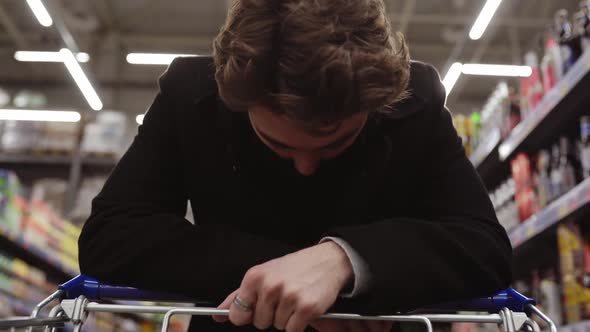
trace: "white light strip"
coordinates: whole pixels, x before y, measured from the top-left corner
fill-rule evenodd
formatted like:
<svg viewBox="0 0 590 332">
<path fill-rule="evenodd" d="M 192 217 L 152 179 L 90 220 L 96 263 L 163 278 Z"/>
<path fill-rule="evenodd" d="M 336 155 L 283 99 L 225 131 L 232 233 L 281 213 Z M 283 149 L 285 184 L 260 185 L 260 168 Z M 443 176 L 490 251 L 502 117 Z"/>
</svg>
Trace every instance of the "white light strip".
<svg viewBox="0 0 590 332">
<path fill-rule="evenodd" d="M 0 109 L 0 120 L 30 121 L 59 122 L 79 122 L 81 118 L 80 113 L 73 111 L 61 111 L 39 110 L 8 109 Z"/>
<path fill-rule="evenodd" d="M 462 67 L 462 73 L 469 75 L 495 76 L 516 77 L 528 77 L 532 75 L 532 68 L 528 66 L 503 65 L 489 64 L 464 64 Z"/>
<path fill-rule="evenodd" d="M 479 15 L 476 20 L 470 31 L 469 36 L 472 40 L 477 40 L 481 38 L 492 19 L 500 4 L 502 0 L 487 0 L 487 1 Z"/>
<path fill-rule="evenodd" d="M 63 56 L 59 52 L 41 51 L 15 51 L 14 57 L 17 61 L 26 62 L 64 62 Z M 89 61 L 89 54 L 83 52 L 76 54 L 76 58 L 80 63 L 85 63 Z"/>
<path fill-rule="evenodd" d="M 131 64 L 157 65 L 169 65 L 174 59 L 178 57 L 195 56 L 190 54 L 168 54 L 146 53 L 129 53 L 126 57 L 127 62 Z"/>
<path fill-rule="evenodd" d="M 459 78 L 461 74 L 463 65 L 461 63 L 457 62 L 456 61 L 449 69 L 442 82 L 445 88 L 447 96 L 449 95 Z"/>
<path fill-rule="evenodd" d="M 143 114 L 138 115 L 136 117 L 136 121 L 139 125 L 143 124 L 144 117 L 145 115 Z"/>
<path fill-rule="evenodd" d="M 45 27 L 50 27 L 53 23 L 52 18 L 43 4 L 41 0 L 27 0 L 27 2 L 30 8 L 40 24 Z"/>
<path fill-rule="evenodd" d="M 98 111 L 102 109 L 103 105 L 99 97 L 76 59 L 73 54 L 69 49 L 64 48 L 59 51 L 64 61 L 64 64 L 68 70 L 70 74 L 78 86 L 90 106 L 93 110 Z"/>
</svg>

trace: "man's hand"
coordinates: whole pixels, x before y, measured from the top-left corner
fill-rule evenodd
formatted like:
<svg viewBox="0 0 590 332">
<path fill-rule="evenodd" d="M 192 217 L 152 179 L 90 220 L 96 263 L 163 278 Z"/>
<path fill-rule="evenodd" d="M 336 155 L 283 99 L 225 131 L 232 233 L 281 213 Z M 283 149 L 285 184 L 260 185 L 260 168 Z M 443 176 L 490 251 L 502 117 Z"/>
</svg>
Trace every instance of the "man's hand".
<svg viewBox="0 0 590 332">
<path fill-rule="evenodd" d="M 219 308 L 224 309 L 230 309 L 229 319 L 234 325 L 241 326 L 253 323 L 258 329 L 264 330 L 273 325 L 278 329 L 290 332 L 302 332 L 312 321 L 316 317 L 325 313 L 335 302 L 339 293 L 353 278 L 352 267 L 348 258 L 342 249 L 335 243 L 329 241 L 324 243 L 299 251 L 254 267 L 247 271 L 238 290 L 229 295 Z M 234 302 L 236 295 L 245 303 L 252 305 L 252 311 L 245 311 L 243 307 L 237 306 Z M 216 321 L 223 321 L 222 317 L 216 317 Z"/>
</svg>

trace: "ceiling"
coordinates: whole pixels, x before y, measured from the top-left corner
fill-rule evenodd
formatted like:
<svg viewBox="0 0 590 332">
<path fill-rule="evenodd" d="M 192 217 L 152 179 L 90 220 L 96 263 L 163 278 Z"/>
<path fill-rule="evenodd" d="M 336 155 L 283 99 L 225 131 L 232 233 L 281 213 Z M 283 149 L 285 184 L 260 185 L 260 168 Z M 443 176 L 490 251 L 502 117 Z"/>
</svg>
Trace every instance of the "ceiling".
<svg viewBox="0 0 590 332">
<path fill-rule="evenodd" d="M 189 53 L 207 54 L 211 52 L 211 43 L 224 19 L 229 0 L 44 0 L 51 14 L 64 22 L 80 49 L 90 54 L 91 61 L 84 65 L 107 109 L 121 110 L 133 114 L 143 113 L 150 103 L 156 90 L 156 79 L 166 67 L 127 64 L 124 56 L 129 52 Z M 434 64 L 444 74 L 450 61 L 493 63 L 521 63 L 524 52 L 538 46 L 541 34 L 552 21 L 553 12 L 563 7 L 573 12 L 580 0 L 504 0 L 483 38 L 478 41 L 468 40 L 467 33 L 486 0 L 385 0 L 394 29 L 404 33 L 408 41 L 412 58 Z M 56 63 L 19 63 L 13 59 L 14 50 L 57 50 L 64 46 L 55 26 L 46 29 L 39 25 L 24 0 L 3 0 L 0 5 L 0 86 L 12 93 L 24 89 L 42 92 L 47 96 L 47 108 L 73 108 L 86 111 L 90 109 L 62 64 Z M 481 107 L 497 83 L 498 78 L 462 76 L 447 102 L 453 112 L 467 113 Z"/>
</svg>

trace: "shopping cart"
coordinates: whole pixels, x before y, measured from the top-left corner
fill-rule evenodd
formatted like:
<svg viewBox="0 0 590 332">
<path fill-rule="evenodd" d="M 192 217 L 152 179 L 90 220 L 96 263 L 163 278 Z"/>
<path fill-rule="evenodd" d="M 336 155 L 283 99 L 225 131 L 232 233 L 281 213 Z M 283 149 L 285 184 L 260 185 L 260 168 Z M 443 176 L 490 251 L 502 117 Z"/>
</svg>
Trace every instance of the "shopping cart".
<svg viewBox="0 0 590 332">
<path fill-rule="evenodd" d="M 79 332 L 89 314 L 98 312 L 111 313 L 131 313 L 164 314 L 161 332 L 167 332 L 171 317 L 175 315 L 206 316 L 219 315 L 228 315 L 229 311 L 198 305 L 194 307 L 162 306 L 115 304 L 111 300 L 122 300 L 195 303 L 194 300 L 169 294 L 107 284 L 87 276 L 81 275 L 57 287 L 59 289 L 37 305 L 30 317 L 16 317 L 0 321 L 0 330 L 15 328 L 26 328 L 30 331 L 35 327 L 45 327 L 45 332 L 54 331 L 69 322 L 73 324 L 73 332 Z M 403 315 L 379 316 L 367 316 L 352 314 L 329 313 L 320 317 L 326 319 L 337 319 L 374 320 L 400 322 L 422 322 L 428 332 L 432 332 L 432 322 L 492 323 L 500 325 L 505 332 L 525 331 L 537 332 L 541 330 L 537 321 L 544 322 L 549 332 L 558 332 L 552 320 L 535 307 L 535 301 L 524 296 L 512 289 L 507 289 L 495 295 L 464 302 L 452 303 Z M 41 315 L 42 310 L 48 307 L 55 302 L 45 317 Z M 111 303 L 98 303 L 93 301 L 111 301 Z M 474 312 L 471 314 L 462 314 L 456 312 Z"/>
</svg>

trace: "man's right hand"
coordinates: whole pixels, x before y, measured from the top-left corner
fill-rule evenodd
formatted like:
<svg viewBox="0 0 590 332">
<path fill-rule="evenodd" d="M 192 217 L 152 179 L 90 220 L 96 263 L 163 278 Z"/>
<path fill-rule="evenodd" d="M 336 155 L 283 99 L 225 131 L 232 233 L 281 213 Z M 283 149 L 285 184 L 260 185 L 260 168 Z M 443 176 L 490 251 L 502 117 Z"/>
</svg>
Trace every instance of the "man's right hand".
<svg viewBox="0 0 590 332">
<path fill-rule="evenodd" d="M 393 322 L 374 321 L 346 320 L 317 320 L 310 325 L 319 332 L 340 332 L 344 331 L 351 332 L 390 332 L 392 328 Z"/>
</svg>

